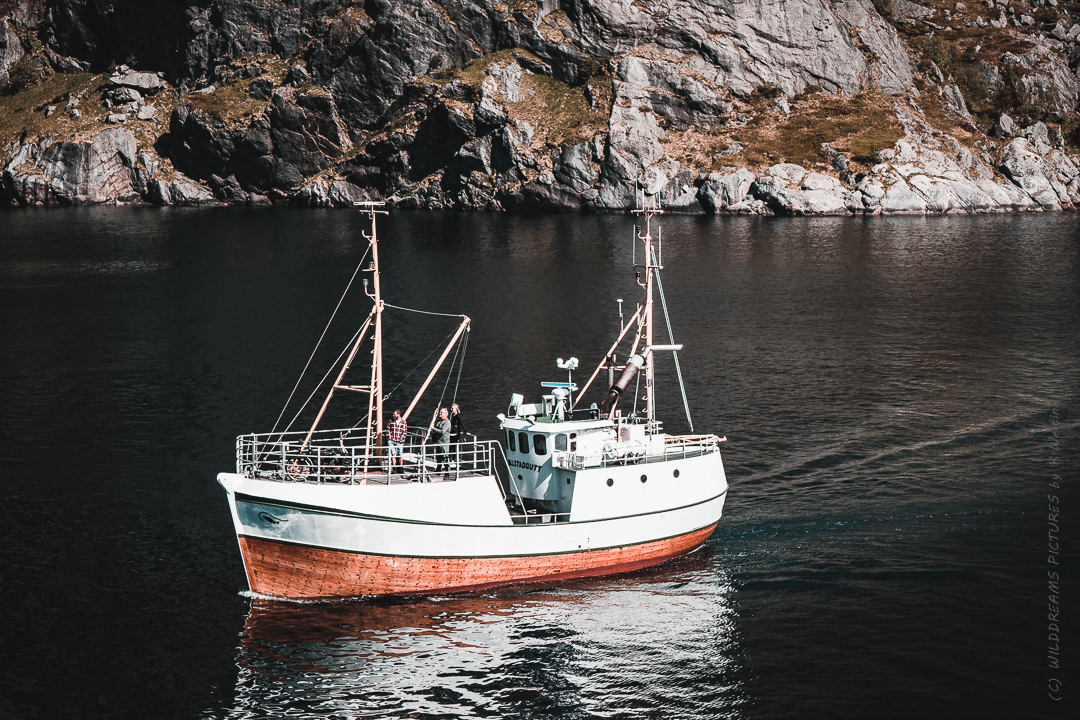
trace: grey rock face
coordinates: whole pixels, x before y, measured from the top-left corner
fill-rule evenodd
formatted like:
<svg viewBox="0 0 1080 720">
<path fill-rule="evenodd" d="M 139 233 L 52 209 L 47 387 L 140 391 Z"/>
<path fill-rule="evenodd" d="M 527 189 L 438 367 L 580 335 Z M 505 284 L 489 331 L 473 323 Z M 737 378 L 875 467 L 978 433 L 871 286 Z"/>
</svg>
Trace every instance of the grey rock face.
<svg viewBox="0 0 1080 720">
<path fill-rule="evenodd" d="M 1059 54 L 1045 42 L 1037 42 L 1030 51 L 1018 56 L 1007 53 L 1003 61 L 1007 63 L 1012 62 L 1026 71 L 1022 78 L 1023 86 L 1036 98 L 1051 98 L 1053 102 L 1053 110 L 1057 115 L 1064 117 L 1077 108 L 1080 97 L 1080 82 Z"/>
<path fill-rule="evenodd" d="M 195 178 L 208 179 L 214 175 L 224 178 L 234 176 L 245 192 L 263 193 L 273 187 L 288 191 L 302 184 L 303 180 L 323 170 L 352 147 L 352 142 L 338 114 L 332 97 L 315 89 L 309 92 L 300 92 L 291 88 L 278 88 L 263 117 L 258 117 L 245 129 L 233 129 L 189 104 L 182 103 L 177 106 L 169 123 L 173 141 L 172 158 L 177 167 Z"/>
<path fill-rule="evenodd" d="M 1003 153 L 1001 168 L 1004 174 L 1036 203 L 1048 209 L 1060 209 L 1062 202 L 1069 203 L 1071 199 L 1069 194 L 1054 168 L 1039 151 L 1040 145 L 1048 151 L 1048 146 L 1041 142 L 1036 134 L 1035 139 L 1017 138 L 1008 145 Z M 1063 171 L 1067 183 L 1076 175 L 1075 166 L 1060 151 L 1054 151 L 1055 155 L 1051 161 Z"/>
<path fill-rule="evenodd" d="M 10 67 L 20 60 L 24 54 L 20 40 L 18 36 L 10 25 L 7 17 L 1 17 L 0 22 L 0 89 L 7 87 L 10 79 L 8 71 Z"/>
<path fill-rule="evenodd" d="M 970 125 L 974 126 L 975 123 L 969 112 L 962 94 L 955 83 L 948 83 L 941 87 L 941 95 L 945 102 L 950 106 L 957 116 L 964 120 Z"/>
<path fill-rule="evenodd" d="M 912 190 L 903 180 L 900 180 L 888 188 L 880 202 L 880 206 L 884 212 L 900 214 L 923 213 L 927 211 L 927 205 L 922 196 Z"/>
<path fill-rule="evenodd" d="M 188 177 L 178 174 L 176 179 L 171 182 L 167 182 L 163 180 L 153 180 L 149 183 L 145 199 L 154 204 L 165 205 L 190 206 L 213 205 L 219 203 L 210 191 Z"/>
<path fill-rule="evenodd" d="M 131 87 L 121 86 L 117 86 L 105 92 L 105 98 L 115 105 L 122 105 L 128 103 L 142 103 L 142 95 L 135 89 Z"/>
<path fill-rule="evenodd" d="M 930 17 L 934 12 L 933 8 L 928 7 L 914 3 L 909 0 L 893 0 L 893 12 L 896 17 L 921 20 Z"/>
<path fill-rule="evenodd" d="M 401 206 L 442 208 L 573 209 L 630 209 L 646 179 L 661 174 L 660 199 L 668 209 L 688 212 L 822 214 L 865 212 L 968 212 L 1065 207 L 1075 202 L 1080 179 L 1056 128 L 1016 128 L 1005 115 L 998 123 L 1001 137 L 1024 136 L 1026 144 L 1007 147 L 1001 168 L 1011 183 L 994 183 L 989 146 L 980 156 L 924 125 L 900 98 L 893 108 L 904 126 L 905 139 L 879 154 L 880 165 L 858 179 L 843 152 L 824 149 L 841 178 L 792 165 L 709 174 L 704 166 L 745 150 L 736 142 L 722 152 L 708 134 L 796 108 L 790 97 L 811 85 L 852 95 L 866 88 L 918 98 L 908 49 L 868 0 L 703 0 L 694 4 L 676 0 L 540 2 L 538 10 L 486 0 L 367 0 L 363 5 L 335 0 L 210 0 L 197 4 L 45 0 L 49 10 L 40 32 L 51 66 L 78 69 L 85 60 L 102 68 L 114 57 L 136 54 L 140 68 L 162 68 L 186 92 L 209 93 L 238 79 L 252 80 L 246 96 L 268 104 L 244 125 L 224 122 L 198 109 L 198 97 L 177 105 L 159 149 L 183 175 L 167 183 L 143 162 L 130 184 L 156 202 L 287 202 L 307 206 L 345 206 L 358 197 L 384 197 Z M 1055 112 L 1076 107 L 1079 84 L 1062 55 L 1063 43 L 1080 38 L 1080 26 L 1057 23 L 1052 36 L 1005 60 L 1024 69 L 1022 80 L 1034 97 L 1056 97 Z M 120 67 L 108 92 L 112 121 L 153 129 L 151 97 L 168 85 L 159 75 Z M 587 130 L 556 136 L 521 119 L 535 117 L 537 77 L 585 98 L 590 110 Z M 89 198 L 94 194 L 53 190 L 53 176 L 39 170 L 11 172 L 4 196 L 14 202 L 60 202 L 60 197 Z M 957 117 L 972 121 L 959 89 L 938 70 L 931 86 Z M 10 21 L 0 19 L 0 74 L 22 51 Z M 501 50 L 498 60 L 451 83 L 437 68 L 459 69 L 469 60 Z M 9 151 L 28 169 L 52 144 L 42 139 Z M 893 0 L 894 18 L 929 20 L 933 10 L 904 0 Z M 294 65 L 282 78 L 254 54 L 272 53 Z M 987 63 L 978 66 L 991 92 L 1001 88 L 1003 73 Z M 767 84 L 775 85 L 780 95 L 752 93 Z"/>
<path fill-rule="evenodd" d="M 497 91 L 503 95 L 510 102 L 518 102 L 520 98 L 522 69 L 516 61 L 503 64 L 494 64 L 488 68 L 487 72 L 496 84 Z"/>
<path fill-rule="evenodd" d="M 110 77 L 110 82 L 117 86 L 145 92 L 152 93 L 167 87 L 167 83 L 161 79 L 155 74 L 143 72 L 137 72 L 126 68 L 116 73 Z"/>
<path fill-rule="evenodd" d="M 592 153 L 588 143 L 582 143 L 577 145 L 568 146 L 562 152 L 556 165 L 554 173 L 556 178 L 564 185 L 579 193 L 591 188 L 598 178 L 598 170 L 592 161 Z"/>
<path fill-rule="evenodd" d="M 1011 117 L 1006 114 L 1001 114 L 992 131 L 995 136 L 1002 138 L 1011 138 L 1015 131 L 1015 124 Z"/>
<path fill-rule="evenodd" d="M 846 214 L 848 210 L 845 200 L 847 193 L 839 188 L 839 184 L 829 188 L 802 189 L 789 187 L 789 179 L 792 184 L 800 183 L 806 174 L 805 170 L 796 165 L 781 165 L 770 168 L 770 175 L 759 177 L 750 189 L 750 193 L 763 202 L 776 214 L 795 215 L 825 215 Z"/>
<path fill-rule="evenodd" d="M 27 205 L 44 204 L 91 204 L 117 201 L 130 202 L 140 198 L 135 186 L 134 164 L 137 147 L 134 135 L 123 129 L 107 129 L 85 142 L 42 142 L 23 145 L 17 150 L 4 168 L 3 185 L 9 204 Z"/>
<path fill-rule="evenodd" d="M 292 196 L 289 205 L 297 207 L 352 207 L 354 202 L 368 201 L 374 199 L 369 191 L 364 190 L 346 181 L 334 181 L 318 180 L 303 187 Z"/>
</svg>

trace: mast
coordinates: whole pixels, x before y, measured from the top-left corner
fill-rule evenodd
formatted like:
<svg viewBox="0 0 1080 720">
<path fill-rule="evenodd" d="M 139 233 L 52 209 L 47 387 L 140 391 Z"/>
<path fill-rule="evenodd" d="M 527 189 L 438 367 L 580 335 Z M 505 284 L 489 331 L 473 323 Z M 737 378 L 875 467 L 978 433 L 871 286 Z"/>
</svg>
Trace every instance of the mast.
<svg viewBox="0 0 1080 720">
<path fill-rule="evenodd" d="M 633 212 L 645 217 L 644 235 L 638 230 L 638 238 L 643 242 L 644 256 L 644 264 L 640 266 L 635 263 L 635 270 L 639 267 L 643 267 L 645 271 L 644 283 L 640 279 L 640 272 L 638 282 L 645 290 L 645 301 L 642 311 L 642 319 L 644 327 L 646 351 L 644 355 L 646 417 L 650 421 L 655 420 L 654 396 L 654 372 L 653 353 L 649 351 L 654 346 L 653 325 L 653 279 L 654 271 L 661 269 L 657 255 L 653 251 L 653 238 L 651 234 L 651 221 L 653 216 L 663 213 L 659 204 L 659 181 L 655 192 L 651 194 L 643 189 L 641 207 Z M 660 240 L 660 230 L 658 226 L 657 242 Z"/>
<path fill-rule="evenodd" d="M 662 259 L 662 229 L 658 222 L 655 252 L 650 223 L 654 215 L 663 214 L 659 197 L 664 180 L 662 174 L 657 170 L 653 192 L 642 189 L 641 204 L 633 213 L 645 216 L 644 233 L 640 225 L 635 225 L 632 236 L 632 265 L 636 281 L 645 291 L 645 304 L 639 304 L 633 316 L 622 328 L 619 336 L 577 397 L 579 401 L 603 368 L 608 367 L 610 389 L 599 409 L 611 419 L 615 419 L 615 405 L 636 377 L 640 381 L 640 372 L 644 371 L 646 380 L 645 395 L 645 413 L 650 432 L 660 431 L 655 416 L 655 379 L 653 359 L 658 351 L 672 351 L 688 424 L 693 428 L 689 407 L 677 354 L 683 346 L 674 342 L 660 272 L 663 268 Z M 656 344 L 654 336 L 654 282 L 662 306 L 669 339 L 669 344 Z M 627 362 L 621 366 L 617 366 L 614 351 L 634 323 L 637 329 Z M 637 240 L 642 240 L 644 257 L 642 263 L 637 263 Z M 619 298 L 619 317 L 622 324 L 622 300 Z M 616 368 L 622 371 L 617 381 L 613 379 Z M 642 282 L 640 269 L 645 269 L 645 278 Z M 644 347 L 638 352 L 644 339 Z"/>
<path fill-rule="evenodd" d="M 384 306 L 381 295 L 376 225 L 376 215 L 389 213 L 375 208 L 385 206 L 384 202 L 354 202 L 370 219 L 372 232 L 362 234 L 370 242 L 373 260 L 371 264 L 365 271 L 373 273 L 373 293 L 368 291 L 369 281 L 364 279 L 365 294 L 374 299 L 374 306 L 357 335 L 352 348 L 333 384 L 301 446 L 301 451 L 307 447 L 336 390 L 344 390 L 369 393 L 369 401 L 367 421 L 364 466 L 366 471 L 369 464 L 372 444 L 378 439 L 383 417 L 382 348 L 382 334 L 381 319 Z M 343 385 L 342 381 L 366 336 L 367 330 L 374 324 L 374 342 L 371 378 L 369 386 Z"/>
<path fill-rule="evenodd" d="M 382 326 L 382 314 L 386 306 L 381 297 L 379 258 L 376 219 L 377 214 L 389 214 L 385 211 L 375 209 L 383 206 L 384 202 L 358 202 L 362 212 L 367 214 L 371 223 L 370 234 L 365 232 L 364 236 L 370 243 L 373 263 L 365 270 L 372 273 L 372 292 L 365 292 L 374 300 L 373 315 L 374 332 L 366 434 L 366 446 L 364 463 L 365 471 L 368 466 L 372 448 L 379 443 L 383 420 L 383 399 Z M 365 291 L 368 283 L 365 279 Z"/>
</svg>

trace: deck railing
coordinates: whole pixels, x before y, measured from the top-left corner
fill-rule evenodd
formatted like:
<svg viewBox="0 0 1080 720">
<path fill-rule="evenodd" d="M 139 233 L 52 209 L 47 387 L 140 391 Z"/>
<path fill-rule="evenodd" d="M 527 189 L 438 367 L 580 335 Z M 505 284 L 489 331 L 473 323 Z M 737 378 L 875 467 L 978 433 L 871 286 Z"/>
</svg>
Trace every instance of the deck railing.
<svg viewBox="0 0 1080 720">
<path fill-rule="evenodd" d="M 448 444 L 445 453 L 441 446 L 425 441 L 423 434 L 411 433 L 401 448 L 402 463 L 390 466 L 390 448 L 385 445 L 370 446 L 361 438 L 355 437 L 355 429 L 319 431 L 313 434 L 311 440 L 304 447 L 305 432 L 241 435 L 236 442 L 237 472 L 248 477 L 277 480 L 288 482 L 356 484 L 363 482 L 390 483 L 392 476 L 421 482 L 455 480 L 463 476 L 493 474 L 493 460 L 498 452 L 496 443 L 489 441 L 474 441 Z"/>
<path fill-rule="evenodd" d="M 598 452 L 586 453 L 566 453 L 556 458 L 556 464 L 566 469 L 578 470 L 591 467 L 606 467 L 653 463 L 699 456 L 718 451 L 721 440 L 715 435 L 696 435 L 692 436 L 667 436 L 662 447 L 658 449 L 655 444 L 642 442 L 612 442 L 606 445 Z"/>
</svg>

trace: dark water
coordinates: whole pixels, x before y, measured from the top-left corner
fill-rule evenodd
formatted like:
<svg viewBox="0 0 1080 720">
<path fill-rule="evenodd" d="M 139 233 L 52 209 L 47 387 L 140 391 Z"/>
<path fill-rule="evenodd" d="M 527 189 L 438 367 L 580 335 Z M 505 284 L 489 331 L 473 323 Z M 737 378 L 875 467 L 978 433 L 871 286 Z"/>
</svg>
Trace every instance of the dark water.
<svg viewBox="0 0 1080 720">
<path fill-rule="evenodd" d="M 363 250 L 360 216 L 344 211 L 75 209 L 0 213 L 0 471 L 5 497 L 0 543 L 0 717 L 485 717 L 542 718 L 1066 717 L 1080 698 L 1077 463 L 1080 458 L 1080 236 L 1075 215 L 791 220 L 667 218 L 665 224 L 666 286 L 698 430 L 728 435 L 725 457 L 731 488 L 724 521 L 703 550 L 660 568 L 624 576 L 455 596 L 309 605 L 250 600 L 217 471 L 232 468 L 234 436 L 271 427 Z M 562 379 L 554 358 L 575 355 L 591 367 L 610 343 L 617 321 L 615 297 L 636 298 L 627 252 L 631 219 L 624 217 L 515 217 L 401 212 L 382 224 L 385 292 L 390 303 L 469 314 L 475 323 L 458 398 L 474 432 L 490 437 L 512 391 L 538 395 L 540 381 Z M 395 384 L 453 328 L 452 320 L 388 314 L 388 383 Z M 1049 669 L 1048 569 L 1060 572 L 1059 669 Z M 661 413 L 672 432 L 685 429 L 673 372 L 660 374 Z M 366 310 L 359 294 L 342 306 L 343 327 L 329 334 L 321 371 Z M 356 420 L 357 407 L 344 402 L 330 423 Z M 1056 528 L 1059 566 L 1049 565 L 1048 533 Z M 1058 496 L 1058 526 L 1049 526 L 1047 494 Z M 413 375 L 394 398 L 406 404 Z"/>
</svg>

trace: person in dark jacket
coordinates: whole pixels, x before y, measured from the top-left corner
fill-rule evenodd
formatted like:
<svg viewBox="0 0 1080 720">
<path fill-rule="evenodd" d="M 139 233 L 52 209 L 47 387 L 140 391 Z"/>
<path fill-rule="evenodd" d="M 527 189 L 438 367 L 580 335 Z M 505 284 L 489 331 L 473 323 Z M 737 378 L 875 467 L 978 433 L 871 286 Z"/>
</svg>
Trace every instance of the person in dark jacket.
<svg viewBox="0 0 1080 720">
<path fill-rule="evenodd" d="M 435 472 L 449 472 L 449 447 L 451 428 L 451 424 L 447 408 L 440 408 L 437 420 L 433 421 L 430 427 L 429 437 L 435 448 L 436 467 Z"/>
<path fill-rule="evenodd" d="M 455 444 L 467 442 L 467 439 L 471 434 L 467 432 L 460 409 L 459 405 L 455 403 L 451 405 L 450 414 L 451 429 L 450 432 L 450 441 Z M 458 446 L 454 448 L 459 468 L 465 469 L 462 464 L 462 454 L 464 449 L 466 465 L 472 470 L 473 453 Z"/>
<path fill-rule="evenodd" d="M 466 436 L 470 434 L 466 430 L 466 429 L 460 409 L 458 404 L 453 403 L 450 410 L 451 434 L 451 443 L 466 442 Z"/>
</svg>

